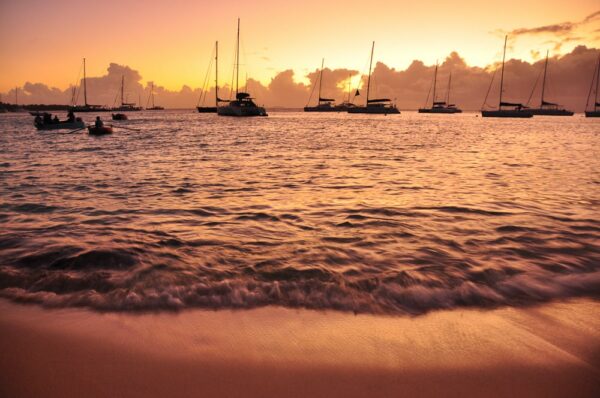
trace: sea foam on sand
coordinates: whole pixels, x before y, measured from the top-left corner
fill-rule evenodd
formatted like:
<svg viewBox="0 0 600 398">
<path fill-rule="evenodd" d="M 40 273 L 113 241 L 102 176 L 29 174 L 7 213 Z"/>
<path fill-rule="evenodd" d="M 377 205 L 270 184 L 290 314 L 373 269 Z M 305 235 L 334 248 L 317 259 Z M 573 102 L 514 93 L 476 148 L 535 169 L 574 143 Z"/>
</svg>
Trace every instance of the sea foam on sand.
<svg viewBox="0 0 600 398">
<path fill-rule="evenodd" d="M 2 300 L 0 306 L 0 397 L 393 397 L 466 397 L 508 397 L 523 396 L 556 397 L 593 397 L 600 393 L 600 302 L 581 300 L 516 309 L 439 311 L 416 317 L 395 317 L 273 308 L 233 311 L 190 310 L 177 313 L 128 314 L 122 313 L 97 313 L 79 309 L 48 310 L 33 306 L 21 306 Z"/>
</svg>

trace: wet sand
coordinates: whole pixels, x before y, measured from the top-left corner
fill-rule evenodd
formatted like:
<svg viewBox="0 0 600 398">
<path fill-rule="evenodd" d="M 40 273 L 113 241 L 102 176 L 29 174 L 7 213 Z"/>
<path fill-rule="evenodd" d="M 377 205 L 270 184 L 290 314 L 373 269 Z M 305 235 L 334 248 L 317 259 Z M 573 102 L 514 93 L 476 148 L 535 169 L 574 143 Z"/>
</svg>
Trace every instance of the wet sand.
<svg viewBox="0 0 600 398">
<path fill-rule="evenodd" d="M 600 301 L 579 300 L 518 309 L 506 308 L 489 311 L 467 310 L 439 311 L 416 317 L 394 317 L 272 308 L 238 311 L 215 311 L 193 310 L 177 313 L 143 314 L 101 313 L 72 309 L 51 310 L 0 301 L 0 396 L 7 397 L 365 397 L 409 396 L 413 397 L 466 396 L 509 397 L 519 396 L 568 397 L 598 396 L 600 383 Z"/>
</svg>

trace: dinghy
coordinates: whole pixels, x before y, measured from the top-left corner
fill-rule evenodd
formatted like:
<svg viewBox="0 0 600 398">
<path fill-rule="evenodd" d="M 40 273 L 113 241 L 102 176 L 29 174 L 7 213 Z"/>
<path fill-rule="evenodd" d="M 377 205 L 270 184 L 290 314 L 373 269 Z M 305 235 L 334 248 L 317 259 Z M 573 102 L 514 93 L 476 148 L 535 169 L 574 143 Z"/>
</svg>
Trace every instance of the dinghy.
<svg viewBox="0 0 600 398">
<path fill-rule="evenodd" d="M 88 131 L 90 135 L 102 135 L 111 134 L 114 132 L 113 131 L 112 127 L 103 126 L 101 127 L 90 126 L 92 125 L 88 126 Z"/>
</svg>

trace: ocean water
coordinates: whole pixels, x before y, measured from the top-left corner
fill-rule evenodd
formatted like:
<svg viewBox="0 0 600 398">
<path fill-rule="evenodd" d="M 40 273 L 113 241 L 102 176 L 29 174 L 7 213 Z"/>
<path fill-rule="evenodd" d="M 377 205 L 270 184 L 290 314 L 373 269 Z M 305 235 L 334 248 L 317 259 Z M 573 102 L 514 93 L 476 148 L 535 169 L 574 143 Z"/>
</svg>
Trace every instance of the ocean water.
<svg viewBox="0 0 600 398">
<path fill-rule="evenodd" d="M 418 314 L 431 310 L 461 307 L 517 306 L 581 296 L 600 298 L 600 121 L 577 116 L 564 118 L 536 117 L 530 120 L 486 120 L 473 114 L 451 115 L 420 115 L 408 111 L 399 116 L 313 114 L 273 112 L 269 118 L 233 119 L 182 111 L 133 113 L 128 122 L 116 122 L 113 136 L 93 137 L 83 132 L 36 132 L 28 115 L 0 115 L 0 296 L 20 302 L 30 302 L 52 307 L 81 306 L 104 311 L 156 311 L 192 308 L 227 309 L 272 305 L 389 314 Z"/>
</svg>

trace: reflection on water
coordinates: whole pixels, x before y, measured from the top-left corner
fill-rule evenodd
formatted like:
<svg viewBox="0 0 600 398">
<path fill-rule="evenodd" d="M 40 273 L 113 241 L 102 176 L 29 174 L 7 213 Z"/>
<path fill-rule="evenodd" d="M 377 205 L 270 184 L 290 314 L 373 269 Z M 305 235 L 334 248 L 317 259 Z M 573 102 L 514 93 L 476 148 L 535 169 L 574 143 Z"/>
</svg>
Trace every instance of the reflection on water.
<svg viewBox="0 0 600 398">
<path fill-rule="evenodd" d="M 175 309 L 188 307 L 241 308 L 271 304 L 368 312 L 409 313 L 459 306 L 517 305 L 573 296 L 597 296 L 600 292 L 600 124 L 582 117 L 523 120 L 484 120 L 473 115 L 418 115 L 407 112 L 398 117 L 273 113 L 272 117 L 248 120 L 227 119 L 187 112 L 137 113 L 110 137 L 92 137 L 82 133 L 35 132 L 28 116 L 2 115 L 0 124 L 0 296 L 52 306 L 85 306 L 105 310 Z"/>
</svg>

